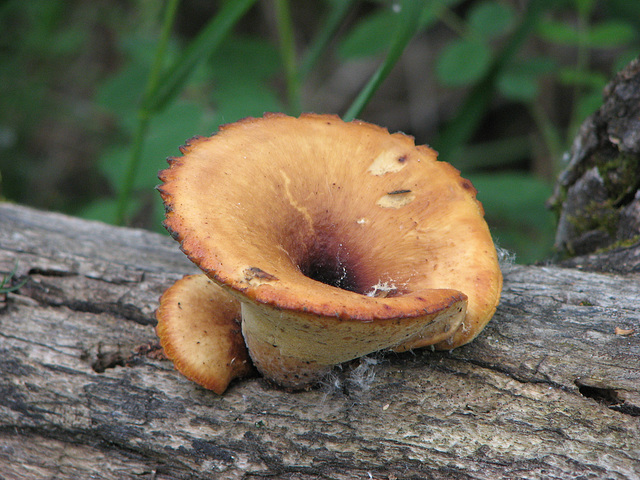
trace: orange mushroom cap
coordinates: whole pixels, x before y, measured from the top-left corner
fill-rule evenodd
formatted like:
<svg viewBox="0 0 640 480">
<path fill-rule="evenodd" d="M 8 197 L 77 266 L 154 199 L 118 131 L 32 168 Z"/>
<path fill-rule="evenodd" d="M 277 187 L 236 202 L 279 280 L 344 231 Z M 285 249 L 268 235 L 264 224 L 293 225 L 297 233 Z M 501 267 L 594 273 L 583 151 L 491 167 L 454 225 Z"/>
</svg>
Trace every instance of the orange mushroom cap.
<svg viewBox="0 0 640 480">
<path fill-rule="evenodd" d="M 179 280 L 163 294 L 157 313 L 158 324 L 156 330 L 166 355 L 181 373 L 191 380 L 219 394 L 223 393 L 232 379 L 249 374 L 252 370 L 252 365 L 244 342 L 240 332 L 240 303 L 204 275 L 190 275 Z"/>
<path fill-rule="evenodd" d="M 188 257 L 208 276 L 242 303 L 244 340 L 257 367 L 268 377 L 283 385 L 298 387 L 312 382 L 331 365 L 384 348 L 405 350 L 434 344 L 447 350 L 471 341 L 494 315 L 503 282 L 495 249 L 473 186 L 453 166 L 436 160 L 436 152 L 425 146 L 416 146 L 412 137 L 360 121 L 346 122 L 333 115 L 304 114 L 299 118 L 269 113 L 262 118 L 250 118 L 224 126 L 212 138 L 194 137 L 182 149 L 183 157 L 169 159 L 170 166 L 158 175 L 163 182 L 158 188 L 167 208 L 165 224 Z"/>
</svg>

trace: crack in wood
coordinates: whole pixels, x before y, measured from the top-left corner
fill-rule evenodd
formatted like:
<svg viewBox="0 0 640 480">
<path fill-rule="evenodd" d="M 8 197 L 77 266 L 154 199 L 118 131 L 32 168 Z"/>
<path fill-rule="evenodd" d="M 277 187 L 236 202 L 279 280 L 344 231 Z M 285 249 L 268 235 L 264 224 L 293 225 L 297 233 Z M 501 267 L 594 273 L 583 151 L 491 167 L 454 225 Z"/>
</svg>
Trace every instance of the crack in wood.
<svg viewBox="0 0 640 480">
<path fill-rule="evenodd" d="M 37 275 L 47 277 L 66 277 L 77 276 L 78 274 L 77 272 L 68 270 L 48 268 L 43 268 L 35 267 L 29 269 L 27 275 L 32 276 Z"/>
<path fill-rule="evenodd" d="M 79 294 L 74 298 L 70 298 L 70 292 L 65 290 L 62 285 L 56 285 L 50 282 L 44 282 L 39 278 L 34 277 L 33 281 L 29 282 L 19 290 L 20 295 L 33 300 L 46 307 L 64 307 L 76 312 L 95 314 L 110 314 L 143 325 L 155 326 L 157 322 L 154 316 L 145 313 L 132 302 L 124 303 L 118 300 L 121 296 L 110 301 L 101 301 L 97 298 L 95 290 L 89 299 L 81 299 Z"/>
<path fill-rule="evenodd" d="M 617 388 L 590 385 L 581 379 L 576 379 L 575 384 L 578 388 L 579 393 L 584 397 L 592 399 L 606 407 L 624 414 L 637 417 L 640 416 L 640 406 L 634 405 L 627 402 L 622 396 L 621 392 Z"/>
<path fill-rule="evenodd" d="M 533 374 L 537 373 L 534 371 L 530 372 L 532 375 L 528 376 L 510 369 L 487 361 L 483 361 L 476 359 L 471 359 L 460 357 L 456 360 L 461 360 L 468 363 L 505 375 L 518 382 L 524 384 L 545 384 L 549 386 L 567 391 L 567 387 L 561 384 L 554 382 L 547 378 L 537 378 Z"/>
</svg>

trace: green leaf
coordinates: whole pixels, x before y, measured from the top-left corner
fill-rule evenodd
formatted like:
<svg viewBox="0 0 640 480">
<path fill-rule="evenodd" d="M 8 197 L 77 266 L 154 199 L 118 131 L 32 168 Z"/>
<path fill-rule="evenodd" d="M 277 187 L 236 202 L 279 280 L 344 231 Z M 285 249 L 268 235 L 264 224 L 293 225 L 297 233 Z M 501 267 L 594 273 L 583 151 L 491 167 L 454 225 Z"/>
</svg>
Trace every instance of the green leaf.
<svg viewBox="0 0 640 480">
<path fill-rule="evenodd" d="M 156 115 L 151 121 L 142 159 L 142 164 L 135 184 L 138 189 L 153 189 L 158 183 L 157 174 L 160 169 L 164 169 L 167 165 L 166 160 L 167 156 L 180 155 L 178 148 L 188 139 L 197 134 L 204 135 L 210 134 L 217 124 L 217 117 L 211 112 L 207 112 L 199 104 L 183 101 L 179 101 L 171 105 L 160 114 Z"/>
<path fill-rule="evenodd" d="M 261 116 L 266 112 L 276 112 L 283 111 L 283 106 L 276 93 L 272 91 L 263 83 L 244 81 L 240 83 L 234 83 L 227 81 L 222 81 L 217 84 L 217 88 L 213 91 L 212 96 L 216 104 L 216 110 L 223 123 L 230 123 L 249 116 Z"/>
<path fill-rule="evenodd" d="M 515 16 L 511 7 L 506 4 L 494 1 L 485 1 L 474 6 L 468 17 L 468 26 L 472 33 L 482 38 L 493 38 L 501 35 L 507 32 L 513 25 Z"/>
<path fill-rule="evenodd" d="M 611 78 L 616 73 L 623 69 L 629 63 L 638 57 L 640 57 L 640 47 L 635 47 L 625 51 L 617 56 L 612 69 L 612 73 Z"/>
<path fill-rule="evenodd" d="M 472 39 L 461 39 L 448 45 L 442 52 L 437 61 L 436 68 L 436 72 L 439 79 L 444 85 L 455 87 L 456 86 L 463 86 L 472 84 L 481 78 L 488 71 L 491 61 L 491 50 L 484 42 Z"/>
<path fill-rule="evenodd" d="M 448 10 L 455 8 L 458 4 L 463 3 L 463 0 L 429 0 L 426 4 L 422 11 L 419 22 L 421 31 L 428 28 L 437 22 L 441 17 L 445 9 Z"/>
<path fill-rule="evenodd" d="M 594 48 L 610 48 L 625 45 L 634 40 L 637 36 L 636 31 L 632 23 L 616 20 L 611 20 L 595 25 L 590 26 L 588 30 L 583 34 L 578 31 L 576 26 L 553 20 L 547 20 L 539 24 L 538 32 L 542 38 L 555 44 L 574 46 L 583 45 Z"/>
<path fill-rule="evenodd" d="M 607 82 L 607 78 L 603 73 L 592 71 L 584 71 L 569 67 L 564 67 L 559 70 L 559 74 L 558 76 L 560 83 L 567 85 L 586 87 L 594 89 L 603 89 Z"/>
<path fill-rule="evenodd" d="M 527 102 L 533 101 L 537 96 L 540 77 L 545 74 L 550 73 L 556 68 L 556 64 L 551 58 L 543 57 L 538 57 L 519 62 L 514 62 L 506 66 L 504 70 L 498 74 L 497 85 L 499 90 L 502 95 L 511 100 Z"/>
<path fill-rule="evenodd" d="M 588 42 L 591 47 L 598 48 L 604 48 L 621 46 L 630 43 L 636 36 L 636 31 L 633 25 L 629 23 L 620 21 L 612 20 L 593 26 L 588 33 Z"/>
<path fill-rule="evenodd" d="M 538 26 L 538 33 L 544 40 L 561 45 L 568 45 L 575 46 L 580 44 L 582 40 L 580 34 L 574 26 L 555 20 L 547 19 L 540 22 Z"/>
<path fill-rule="evenodd" d="M 117 204 L 117 200 L 114 198 L 101 198 L 90 203 L 82 207 L 76 214 L 77 215 L 85 219 L 101 221 L 101 222 L 113 224 L 116 220 Z"/>
<path fill-rule="evenodd" d="M 127 146 L 121 145 L 117 145 L 105 150 L 102 154 L 98 162 L 98 166 L 100 170 L 105 176 L 109 182 L 109 184 L 113 189 L 117 191 L 120 189 L 126 169 L 129 153 Z"/>
<path fill-rule="evenodd" d="M 158 171 L 166 167 L 166 157 L 179 154 L 178 147 L 184 144 L 187 139 L 197 134 L 207 135 L 213 129 L 213 125 L 217 123 L 216 119 L 208 118 L 205 111 L 198 105 L 184 101 L 180 101 L 173 104 L 152 119 L 149 128 L 148 136 L 145 140 L 145 149 L 140 160 L 139 172 L 133 184 L 133 190 L 144 190 L 153 189 L 158 183 L 157 175 Z M 130 152 L 128 145 L 121 145 L 113 148 L 103 154 L 99 162 L 100 169 L 107 178 L 114 189 L 119 192 L 123 187 L 127 171 Z M 209 124 L 207 128 L 204 123 Z"/>
<path fill-rule="evenodd" d="M 580 15 L 584 17 L 588 17 L 591 13 L 593 8 L 594 2 L 594 0 L 574 0 L 579 14 Z"/>
<path fill-rule="evenodd" d="M 146 100 L 146 106 L 149 111 L 156 111 L 165 107 L 178 93 L 182 88 L 185 82 L 197 63 L 212 54 L 218 48 L 232 28 L 253 4 L 256 0 L 235 0 L 224 3 L 220 10 L 201 31 L 198 35 L 188 46 L 183 53 L 167 71 L 163 72 L 162 81 Z"/>
<path fill-rule="evenodd" d="M 373 95 L 384 81 L 402 55 L 406 47 L 420 27 L 420 14 L 424 6 L 424 1 L 410 0 L 401 0 L 398 6 L 396 23 L 392 39 L 389 46 L 388 51 L 383 61 L 376 71 L 372 75 L 367 83 L 354 100 L 343 116 L 344 121 L 350 121 L 357 117 L 367 104 Z"/>
<path fill-rule="evenodd" d="M 495 140 L 489 140 L 466 145 L 460 149 L 461 154 L 450 160 L 454 166 L 462 171 L 493 171 L 497 169 L 506 169 L 530 157 L 532 148 L 530 135 L 526 134 L 524 135 L 503 137 Z"/>
<path fill-rule="evenodd" d="M 529 102 L 534 100 L 538 95 L 538 83 L 537 78 L 531 76 L 528 73 L 516 70 L 507 70 L 498 75 L 497 84 L 500 93 L 506 98 L 515 101 Z"/>
<path fill-rule="evenodd" d="M 135 131 L 138 111 L 148 79 L 152 64 L 154 60 L 154 48 L 157 43 L 157 38 L 135 34 L 122 40 L 121 47 L 127 59 L 126 63 L 117 73 L 106 80 L 101 84 L 95 95 L 95 101 L 114 115 L 119 122 L 119 126 L 131 134 Z M 166 55 L 170 59 L 177 55 L 177 50 L 175 42 L 169 42 Z"/>
<path fill-rule="evenodd" d="M 325 51 L 339 29 L 354 3 L 357 3 L 353 0 L 334 0 L 329 2 L 330 11 L 322 23 L 315 37 L 311 40 L 308 48 L 300 65 L 299 70 L 300 81 L 303 81 L 309 74 L 319 59 Z"/>
<path fill-rule="evenodd" d="M 389 44 L 390 38 L 394 30 L 397 21 L 396 16 L 391 9 L 381 9 L 365 17 L 354 27 L 350 31 L 338 47 L 338 53 L 341 58 L 346 59 L 354 59 L 372 56 L 380 53 L 386 49 Z"/>
<path fill-rule="evenodd" d="M 596 89 L 591 92 L 583 96 L 579 99 L 578 104 L 576 108 L 576 116 L 577 122 L 581 124 L 586 118 L 600 108 L 603 102 L 602 89 Z"/>
<path fill-rule="evenodd" d="M 155 195 L 155 199 L 152 205 L 152 220 L 151 224 L 153 225 L 156 232 L 167 234 L 167 230 L 163 227 L 163 222 L 165 219 L 165 209 L 163 201 L 159 195 Z"/>
<path fill-rule="evenodd" d="M 210 75 L 213 79 L 213 89 L 211 95 L 215 103 L 218 115 L 225 124 L 249 116 L 261 116 L 264 112 L 283 111 L 284 107 L 280 101 L 269 80 L 279 72 L 280 59 L 275 47 L 268 43 L 252 37 L 234 37 L 225 42 L 211 59 Z"/>
<path fill-rule="evenodd" d="M 551 0 L 529 0 L 523 17 L 501 50 L 497 52 L 492 64 L 484 78 L 473 87 L 454 116 L 447 124 L 438 137 L 433 140 L 432 144 L 441 154 L 442 159 L 448 161 L 458 153 L 461 147 L 468 142 L 482 120 L 490 104 L 493 97 L 496 79 L 499 71 L 509 64 L 524 42 L 530 35 L 532 30 L 538 24 L 540 16 L 550 8 Z"/>
<path fill-rule="evenodd" d="M 354 59 L 373 56 L 383 52 L 388 46 L 397 23 L 397 13 L 391 9 L 387 8 L 378 10 L 363 18 L 352 28 L 338 47 L 338 53 L 342 59 Z M 432 0 L 425 3 L 419 15 L 419 29 L 425 29 L 437 22 L 444 8 L 453 8 L 463 0 Z"/>
<path fill-rule="evenodd" d="M 210 70 L 209 74 L 213 76 L 215 81 L 226 78 L 232 78 L 234 83 L 245 79 L 253 81 L 264 81 L 278 73 L 280 69 L 280 59 L 277 49 L 271 44 L 257 37 L 236 35 L 227 39 L 210 57 Z"/>
<path fill-rule="evenodd" d="M 467 175 L 478 191 L 478 198 L 484 206 L 486 219 L 490 226 L 492 235 L 500 246 L 515 253 L 517 262 L 526 264 L 545 259 L 551 255 L 554 236 L 554 215 L 544 206 L 552 191 L 552 187 L 547 183 L 530 175 L 510 172 L 501 173 Z"/>
<path fill-rule="evenodd" d="M 625 0 L 607 0 L 607 2 L 600 5 L 604 8 L 604 12 L 607 18 L 621 18 L 628 19 L 637 26 L 640 26 L 640 2 Z"/>
<path fill-rule="evenodd" d="M 120 123 L 121 127 L 132 133 L 135 127 L 136 114 L 149 72 L 149 66 L 144 64 L 132 62 L 118 73 L 104 82 L 96 93 L 96 102 L 108 110 L 113 114 Z"/>
</svg>

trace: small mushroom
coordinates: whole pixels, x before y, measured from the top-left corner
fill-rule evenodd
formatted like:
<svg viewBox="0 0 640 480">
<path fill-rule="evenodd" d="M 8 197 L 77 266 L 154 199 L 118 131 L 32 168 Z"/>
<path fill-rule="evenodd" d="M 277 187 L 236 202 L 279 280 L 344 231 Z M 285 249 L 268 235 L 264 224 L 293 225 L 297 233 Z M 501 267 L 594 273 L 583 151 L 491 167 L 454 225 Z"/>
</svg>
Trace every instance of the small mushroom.
<svg viewBox="0 0 640 480">
<path fill-rule="evenodd" d="M 173 361 L 177 369 L 191 380 L 219 394 L 223 393 L 232 379 L 249 374 L 253 370 L 241 332 L 240 317 L 240 303 L 204 275 L 190 275 L 179 280 L 164 293 L 156 315 L 158 319 L 157 332 L 166 355 Z"/>
<path fill-rule="evenodd" d="M 245 344 L 253 363 L 265 377 L 287 388 L 304 388 L 316 382 L 335 365 L 384 349 L 401 351 L 433 345 L 440 349 L 451 349 L 471 341 L 494 315 L 503 283 L 495 250 L 475 188 L 450 165 L 436 160 L 436 152 L 425 146 L 416 146 L 412 137 L 359 121 L 345 122 L 335 115 L 305 114 L 298 118 L 269 113 L 262 118 L 250 118 L 224 126 L 212 138 L 194 137 L 181 149 L 183 156 L 169 159 L 169 168 L 159 173 L 162 184 L 158 188 L 166 206 L 165 225 L 187 255 L 207 276 L 184 278 L 162 296 L 157 331 L 168 356 L 185 376 L 220 393 L 233 377 L 246 374 L 248 369 L 236 369 L 241 344 Z M 230 308 L 231 297 L 240 305 L 242 335 L 237 331 L 237 311 Z"/>
</svg>

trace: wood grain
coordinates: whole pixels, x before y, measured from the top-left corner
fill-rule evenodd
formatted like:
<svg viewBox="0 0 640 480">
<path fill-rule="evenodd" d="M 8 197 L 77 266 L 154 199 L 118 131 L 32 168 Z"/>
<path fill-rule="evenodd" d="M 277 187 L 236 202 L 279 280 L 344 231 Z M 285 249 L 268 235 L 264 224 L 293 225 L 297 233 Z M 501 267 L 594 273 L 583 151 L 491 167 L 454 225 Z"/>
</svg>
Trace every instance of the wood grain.
<svg viewBox="0 0 640 480">
<path fill-rule="evenodd" d="M 447 353 L 426 351 L 379 355 L 343 367 L 316 390 L 291 394 L 256 377 L 237 382 L 221 397 L 184 379 L 159 353 L 153 327 L 158 296 L 177 278 L 196 271 L 169 237 L 138 230 L 121 228 L 8 204 L 0 204 L 0 274 L 7 274 L 17 262 L 17 281 L 28 275 L 29 281 L 16 292 L 0 296 L 0 479 L 69 478 L 146 479 L 218 478 L 239 479 L 277 478 L 290 479 L 532 479 L 537 478 L 640 479 L 640 276 L 592 273 L 552 266 L 506 266 L 503 298 L 494 319 L 474 343 Z M 615 327 L 636 331 L 628 336 L 616 335 Z"/>
</svg>

